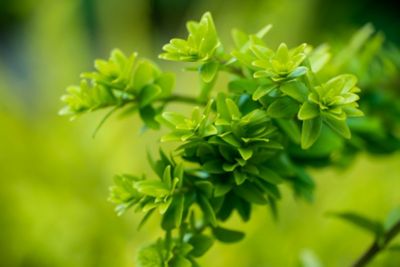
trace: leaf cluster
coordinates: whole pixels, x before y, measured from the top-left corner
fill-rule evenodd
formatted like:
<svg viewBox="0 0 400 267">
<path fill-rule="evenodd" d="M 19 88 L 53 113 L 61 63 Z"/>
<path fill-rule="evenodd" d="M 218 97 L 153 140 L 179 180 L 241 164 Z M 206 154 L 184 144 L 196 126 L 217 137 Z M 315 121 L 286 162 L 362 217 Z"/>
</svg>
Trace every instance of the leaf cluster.
<svg viewBox="0 0 400 267">
<path fill-rule="evenodd" d="M 229 243 L 240 241 L 245 233 L 223 227 L 223 223 L 236 211 L 244 222 L 250 219 L 254 205 L 266 205 L 277 217 L 277 204 L 281 196 L 281 186 L 290 186 L 296 196 L 311 200 L 314 183 L 306 170 L 307 165 L 326 166 L 345 161 L 357 152 L 365 150 L 364 145 L 374 138 L 378 140 L 389 138 L 400 140 L 392 125 L 385 127 L 386 122 L 400 121 L 394 118 L 388 119 L 386 115 L 362 118 L 364 107 L 367 115 L 379 113 L 370 111 L 374 98 L 363 100 L 363 92 L 359 88 L 356 75 L 360 74 L 365 87 L 374 83 L 362 76 L 365 69 L 351 69 L 349 59 L 364 62 L 387 59 L 389 55 L 376 48 L 380 39 L 375 38 L 367 42 L 370 32 L 363 28 L 343 51 L 332 56 L 326 44 L 315 48 L 305 43 L 291 49 L 283 42 L 274 50 L 264 40 L 271 26 L 267 26 L 254 34 L 248 34 L 238 30 L 231 31 L 235 48 L 231 51 L 226 51 L 220 41 L 211 14 L 206 12 L 198 22 L 191 21 L 187 23 L 188 39 L 175 38 L 163 47 L 162 59 L 190 64 L 186 69 L 199 73 L 200 89 L 195 97 L 173 94 L 174 76 L 161 70 L 153 63 L 145 59 L 137 60 L 137 53 L 127 57 L 118 50 L 113 51 L 109 60 L 96 60 L 96 72 L 82 74 L 81 85 L 69 87 L 62 99 L 66 106 L 60 113 L 73 116 L 103 108 L 113 108 L 112 111 L 127 106 L 134 111 L 138 111 L 145 125 L 150 128 L 158 128 L 160 124 L 170 130 L 161 138 L 161 142 L 176 142 L 177 146 L 168 157 L 161 149 L 159 159 L 148 158 L 155 175 L 155 179 L 126 175 L 115 176 L 115 186 L 111 188 L 110 200 L 115 203 L 118 214 L 122 214 L 132 207 L 135 211 L 145 213 L 141 225 L 157 210 L 161 215 L 161 227 L 165 232 L 165 236 L 141 251 L 138 256 L 138 266 L 146 267 L 155 266 L 198 266 L 196 259 L 204 254 L 216 240 Z M 166 104 L 174 101 L 196 104 L 189 116 L 173 111 L 165 111 Z M 214 86 L 220 72 L 228 72 L 231 78 L 224 93 L 213 94 Z M 366 42 L 365 51 L 359 57 L 350 55 L 356 54 Z M 398 105 L 386 98 L 398 112 Z M 356 137 L 351 138 L 351 133 L 356 133 Z M 357 218 L 345 215 L 352 220 Z"/>
</svg>

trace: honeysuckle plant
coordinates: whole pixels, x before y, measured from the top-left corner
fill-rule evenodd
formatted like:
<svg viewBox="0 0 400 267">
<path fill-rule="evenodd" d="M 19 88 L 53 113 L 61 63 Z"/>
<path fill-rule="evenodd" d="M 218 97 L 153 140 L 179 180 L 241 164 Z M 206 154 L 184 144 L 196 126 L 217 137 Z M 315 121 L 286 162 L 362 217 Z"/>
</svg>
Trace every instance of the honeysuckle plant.
<svg viewBox="0 0 400 267">
<path fill-rule="evenodd" d="M 81 74 L 80 85 L 68 87 L 62 99 L 66 106 L 59 113 L 74 118 L 82 114 L 102 109 L 110 109 L 106 117 L 118 110 L 138 112 L 146 128 L 157 129 L 161 126 L 170 130 L 160 138 L 161 142 L 175 142 L 176 148 L 166 154 L 161 148 L 159 158 L 155 161 L 149 154 L 149 161 L 154 173 L 154 178 L 124 174 L 115 176 L 115 184 L 110 191 L 110 200 L 116 204 L 116 212 L 121 215 L 131 209 L 144 214 L 140 226 L 149 219 L 155 211 L 161 214 L 161 228 L 165 231 L 165 235 L 149 246 L 145 247 L 138 253 L 137 264 L 142 267 L 159 266 L 185 267 L 198 266 L 197 260 L 217 241 L 230 243 L 239 241 L 245 236 L 242 231 L 225 228 L 224 223 L 236 211 L 244 221 L 250 220 L 253 205 L 268 205 L 273 215 L 277 215 L 282 186 L 290 186 L 297 197 L 312 200 L 314 183 L 307 170 L 309 165 L 318 166 L 334 165 L 359 151 L 368 150 L 363 148 L 377 127 L 364 119 L 359 103 L 363 88 L 358 86 L 357 76 L 360 72 L 347 69 L 346 55 L 331 55 L 327 46 L 323 45 L 314 49 L 311 45 L 303 44 L 290 49 L 282 42 L 277 49 L 271 48 L 264 39 L 272 25 L 268 25 L 253 35 L 234 29 L 232 35 L 235 47 L 233 51 L 227 51 L 220 41 L 211 14 L 206 12 L 198 22 L 191 21 L 187 23 L 188 35 L 187 39 L 174 38 L 164 47 L 159 59 L 189 63 L 186 69 L 199 72 L 199 88 L 193 87 L 189 96 L 174 93 L 174 74 L 162 70 L 152 61 L 140 58 L 137 52 L 127 56 L 119 50 L 112 50 L 109 60 L 95 60 L 95 72 Z M 181 102 L 194 105 L 190 116 L 169 110 L 168 103 Z M 219 72 L 227 72 L 230 76 L 229 83 L 217 93 L 213 91 Z M 365 43 L 369 36 L 360 33 L 357 38 Z M 378 130 L 390 132 L 392 128 L 386 128 L 378 123 Z M 356 141 L 350 138 L 353 128 L 357 135 Z M 371 113 L 370 106 L 366 105 L 366 114 Z M 343 69 L 351 71 L 342 74 Z"/>
</svg>

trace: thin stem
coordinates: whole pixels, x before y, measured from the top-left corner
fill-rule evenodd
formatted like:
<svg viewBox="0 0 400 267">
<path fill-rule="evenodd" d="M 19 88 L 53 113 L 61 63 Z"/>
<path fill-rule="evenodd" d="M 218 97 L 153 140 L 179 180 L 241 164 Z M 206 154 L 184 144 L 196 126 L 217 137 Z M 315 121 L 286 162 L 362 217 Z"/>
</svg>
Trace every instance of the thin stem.
<svg viewBox="0 0 400 267">
<path fill-rule="evenodd" d="M 219 61 L 220 66 L 220 70 L 227 72 L 231 74 L 236 75 L 243 78 L 246 78 L 244 74 L 242 69 L 231 65 L 226 63 L 228 62 L 220 58 L 217 58 L 218 63 Z"/>
<path fill-rule="evenodd" d="M 174 94 L 170 96 L 159 100 L 165 103 L 176 102 L 191 104 L 201 105 L 205 105 L 207 103 L 194 97 L 182 95 L 176 94 Z"/>
<path fill-rule="evenodd" d="M 378 239 L 375 240 L 368 249 L 353 265 L 353 267 L 360 267 L 364 266 L 370 262 L 373 258 L 387 246 L 393 238 L 397 236 L 400 232 L 400 221 L 398 221 L 384 236 L 382 242 Z"/>
<path fill-rule="evenodd" d="M 165 246 L 166 252 L 165 263 L 168 260 L 172 249 L 172 240 L 171 231 L 169 230 L 167 230 L 165 234 Z"/>
<path fill-rule="evenodd" d="M 236 68 L 232 66 L 225 66 L 221 68 L 221 70 L 227 72 L 231 74 L 236 75 L 242 78 L 246 78 L 243 72 L 240 68 Z"/>
<path fill-rule="evenodd" d="M 102 119 L 95 129 L 92 135 L 92 138 L 95 138 L 97 133 L 107 120 L 118 108 L 122 107 L 122 105 L 118 105 L 116 106 L 107 113 Z"/>
</svg>

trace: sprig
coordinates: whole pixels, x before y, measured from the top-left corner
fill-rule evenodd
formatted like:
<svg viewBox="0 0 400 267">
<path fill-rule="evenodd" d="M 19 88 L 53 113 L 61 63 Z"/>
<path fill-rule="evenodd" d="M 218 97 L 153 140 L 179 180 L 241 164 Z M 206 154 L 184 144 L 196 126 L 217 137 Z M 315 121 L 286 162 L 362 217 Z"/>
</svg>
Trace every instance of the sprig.
<svg viewBox="0 0 400 267">
<path fill-rule="evenodd" d="M 206 12 L 197 23 L 192 21 L 187 23 L 188 39 L 173 39 L 163 47 L 164 52 L 158 58 L 192 64 L 186 69 L 198 72 L 200 80 L 200 90 L 197 94 L 179 95 L 173 93 L 174 75 L 162 71 L 151 61 L 138 58 L 136 52 L 128 57 L 118 50 L 113 51 L 109 60 L 99 60 L 95 62 L 96 71 L 82 74 L 81 86 L 69 87 L 62 99 L 66 105 L 60 114 L 74 116 L 108 107 L 113 111 L 126 106 L 131 110 L 138 111 L 146 127 L 157 129 L 161 124 L 170 130 L 161 138 L 161 142 L 175 142 L 176 146 L 168 157 L 161 149 L 158 160 L 148 159 L 157 179 L 148 179 L 144 176 L 120 175 L 115 177 L 115 186 L 111 188 L 110 200 L 115 203 L 117 213 L 122 214 L 131 208 L 144 214 L 140 227 L 157 211 L 161 214 L 161 226 L 166 235 L 153 244 L 142 249 L 137 258 L 138 266 L 146 267 L 155 266 L 199 266 L 196 259 L 204 254 L 216 240 L 227 243 L 240 241 L 244 236 L 243 232 L 226 228 L 222 225 L 236 211 L 244 221 L 250 220 L 253 205 L 265 205 L 269 207 L 273 215 L 277 216 L 278 209 L 277 204 L 281 197 L 281 185 L 289 185 L 296 196 L 312 201 L 314 182 L 305 168 L 310 165 L 319 166 L 332 165 L 362 149 L 360 143 L 370 140 L 379 132 L 395 134 L 391 127 L 381 128 L 383 124 L 374 125 L 366 119 L 353 119 L 364 115 L 359 106 L 371 108 L 371 103 L 363 99 L 362 93 L 357 84 L 357 79 L 343 58 L 352 58 L 343 52 L 336 56 L 330 53 L 327 44 L 313 49 L 309 44 L 302 44 L 290 50 L 284 42 L 274 50 L 263 40 L 272 26 L 268 25 L 254 34 L 247 34 L 238 30 L 231 32 L 236 48 L 232 51 L 225 51 L 216 30 L 211 14 Z M 167 104 L 175 101 L 196 105 L 189 116 L 165 109 Z M 213 89 L 220 71 L 228 72 L 231 76 L 226 92 L 213 93 Z M 364 29 L 348 49 L 347 53 L 356 53 L 369 33 Z M 365 61 L 375 57 L 372 43 L 360 59 Z M 355 221 L 358 217 L 342 215 Z M 350 140 L 352 131 L 357 134 Z"/>
</svg>

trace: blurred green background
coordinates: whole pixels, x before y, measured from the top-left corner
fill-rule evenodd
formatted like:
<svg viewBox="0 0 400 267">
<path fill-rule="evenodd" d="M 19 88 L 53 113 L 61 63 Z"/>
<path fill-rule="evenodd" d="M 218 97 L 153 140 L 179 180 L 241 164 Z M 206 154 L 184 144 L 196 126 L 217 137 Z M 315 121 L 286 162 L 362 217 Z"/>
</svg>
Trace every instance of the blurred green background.
<svg viewBox="0 0 400 267">
<path fill-rule="evenodd" d="M 197 19 L 207 10 L 212 12 L 220 35 L 224 43 L 230 44 L 230 29 L 234 26 L 253 33 L 267 23 L 275 24 L 267 38 L 274 45 L 283 40 L 292 45 L 302 42 L 314 44 L 346 37 L 367 22 L 371 22 L 386 35 L 387 40 L 399 45 L 400 39 L 398 10 L 388 1 L 362 1 L 285 0 L 279 1 L 235 0 L 12 0 L 0 0 L 0 262 L 0 266 L 77 267 L 134 266 L 134 255 L 139 246 L 150 242 L 159 234 L 156 217 L 138 233 L 136 229 L 140 216 L 130 213 L 121 217 L 116 217 L 111 204 L 107 202 L 108 188 L 112 183 L 112 176 L 117 173 L 150 173 L 145 157 L 146 148 L 156 151 L 159 132 L 140 133 L 141 123 L 136 117 L 120 120 L 114 117 L 108 121 L 94 140 L 91 134 L 104 113 L 85 116 L 72 123 L 56 114 L 61 105 L 59 98 L 67 85 L 77 82 L 79 73 L 91 69 L 94 57 L 107 57 L 110 50 L 116 46 L 127 53 L 138 51 L 141 55 L 155 60 L 166 69 L 179 72 L 182 66 L 178 64 L 166 64 L 155 59 L 162 45 L 172 37 L 185 35 L 184 22 L 189 19 Z M 204 266 L 223 267 L 302 266 L 301 262 L 318 260 L 325 266 L 347 266 L 364 251 L 372 240 L 364 232 L 345 223 L 325 216 L 328 211 L 354 211 L 382 220 L 390 209 L 400 205 L 400 154 L 383 157 L 359 156 L 351 168 L 344 170 L 326 170 L 312 171 L 317 184 L 315 202 L 311 204 L 295 200 L 288 189 L 280 205 L 280 222 L 274 222 L 267 209 L 257 208 L 250 223 L 244 224 L 236 217 L 228 223 L 248 233 L 246 240 L 234 245 L 217 244 L 201 261 Z M 400 266 L 400 254 L 384 252 L 370 266 Z M 183 73 L 177 79 L 177 88 L 190 93 L 193 74 Z"/>
</svg>

